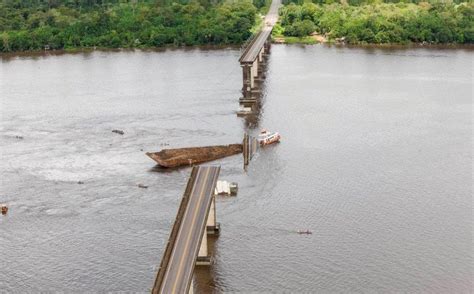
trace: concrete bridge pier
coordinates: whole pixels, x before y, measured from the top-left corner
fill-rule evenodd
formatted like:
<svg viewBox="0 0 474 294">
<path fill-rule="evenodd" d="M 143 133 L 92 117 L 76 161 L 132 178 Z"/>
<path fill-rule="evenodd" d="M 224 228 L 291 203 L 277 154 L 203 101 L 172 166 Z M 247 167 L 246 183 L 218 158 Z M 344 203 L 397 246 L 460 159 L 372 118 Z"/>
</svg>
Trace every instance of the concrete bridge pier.
<svg viewBox="0 0 474 294">
<path fill-rule="evenodd" d="M 208 246 L 208 235 L 218 235 L 220 230 L 220 225 L 216 221 L 215 197 L 213 194 L 210 207 L 206 223 L 206 227 L 203 233 L 201 240 L 199 251 L 196 262 L 196 266 L 203 265 L 211 265 L 212 259 L 209 253 Z"/>
<path fill-rule="evenodd" d="M 247 64 L 243 64 L 242 66 L 241 64 L 243 71 L 243 86 L 242 90 L 243 94 L 244 97 L 248 97 L 251 92 L 251 90 L 253 87 L 252 67 L 252 66 Z"/>
<path fill-rule="evenodd" d="M 208 253 L 208 252 L 207 231 L 204 231 L 203 234 L 200 245 L 199 251 L 196 262 L 196 266 L 203 265 L 210 265 L 211 263 L 211 257 Z"/>
<path fill-rule="evenodd" d="M 220 224 L 216 222 L 216 218 L 215 199 L 215 194 L 212 199 L 208 217 L 206 227 L 208 236 L 209 235 L 218 235 L 220 231 Z"/>
<path fill-rule="evenodd" d="M 241 99 L 245 101 L 256 100 L 252 97 L 252 93 L 256 90 L 257 83 L 263 81 L 264 66 L 270 50 L 271 37 L 270 36 L 271 30 L 265 32 L 261 32 L 257 38 L 251 43 L 241 58 L 240 61 L 243 72 L 243 89 L 242 87 L 243 99 Z"/>
<path fill-rule="evenodd" d="M 264 56 L 269 56 L 270 54 L 271 42 L 270 38 L 265 42 L 264 47 Z"/>
</svg>

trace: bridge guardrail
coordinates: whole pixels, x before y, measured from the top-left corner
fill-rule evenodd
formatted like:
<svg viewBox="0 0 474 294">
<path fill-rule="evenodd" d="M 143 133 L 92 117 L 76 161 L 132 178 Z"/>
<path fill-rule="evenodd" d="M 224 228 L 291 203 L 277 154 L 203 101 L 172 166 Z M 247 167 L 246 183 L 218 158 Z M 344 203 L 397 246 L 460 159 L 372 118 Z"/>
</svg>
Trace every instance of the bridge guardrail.
<svg viewBox="0 0 474 294">
<path fill-rule="evenodd" d="M 163 280 L 167 263 L 169 262 L 170 256 L 175 243 L 180 225 L 181 220 L 187 206 L 192 188 L 196 179 L 197 172 L 198 168 L 194 167 L 192 170 L 191 175 L 189 179 L 181 202 L 178 210 L 177 215 L 170 234 L 169 240 L 166 246 L 155 281 L 152 291 L 153 294 L 158 294 L 160 290 L 159 287 Z"/>
</svg>

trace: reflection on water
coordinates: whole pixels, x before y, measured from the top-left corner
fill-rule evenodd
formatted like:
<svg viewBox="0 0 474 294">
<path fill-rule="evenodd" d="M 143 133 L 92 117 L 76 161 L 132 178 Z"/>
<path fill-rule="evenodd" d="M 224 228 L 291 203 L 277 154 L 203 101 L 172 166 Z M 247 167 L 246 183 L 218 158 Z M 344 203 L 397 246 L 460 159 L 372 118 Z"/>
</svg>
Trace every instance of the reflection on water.
<svg viewBox="0 0 474 294">
<path fill-rule="evenodd" d="M 323 292 L 470 292 L 472 283 L 472 52 L 468 50 L 413 49 L 385 50 L 336 47 L 274 45 L 269 59 L 258 126 L 235 116 L 242 82 L 237 49 L 94 52 L 62 55 L 3 57 L 0 70 L 1 134 L 0 201 L 10 204 L 9 215 L 0 218 L 0 250 L 4 264 L 0 273 L 0 288 L 6 292 L 69 291 L 86 292 L 147 292 L 151 286 L 190 171 L 186 169 L 158 170 L 144 152 L 167 148 L 240 142 L 246 126 L 265 127 L 282 133 L 283 143 L 262 150 L 254 159 L 246 172 L 242 172 L 242 157 L 236 156 L 221 160 L 221 179 L 239 182 L 238 197 L 217 199 L 218 219 L 222 228 L 221 235 L 210 244 L 215 261 L 213 268 L 197 268 L 195 285 L 200 292 Z M 297 229 L 311 229 L 313 235 L 297 235 Z M 123 136 L 112 133 L 113 129 L 125 130 Z M 148 189 L 137 188 L 138 182 L 147 185 Z"/>
</svg>

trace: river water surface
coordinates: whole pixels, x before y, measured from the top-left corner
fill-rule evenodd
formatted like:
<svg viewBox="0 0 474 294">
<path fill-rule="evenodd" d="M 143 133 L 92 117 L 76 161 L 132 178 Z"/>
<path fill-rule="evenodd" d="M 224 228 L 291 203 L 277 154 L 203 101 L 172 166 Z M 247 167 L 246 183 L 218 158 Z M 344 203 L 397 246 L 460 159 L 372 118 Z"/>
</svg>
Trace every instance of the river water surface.
<svg viewBox="0 0 474 294">
<path fill-rule="evenodd" d="M 212 244 L 215 265 L 195 271 L 195 285 L 197 292 L 278 292 L 377 293 L 390 292 L 471 293 L 473 277 L 472 161 L 472 50 L 409 49 L 392 50 L 273 45 L 268 65 L 259 123 L 251 132 L 263 127 L 282 133 L 282 143 L 261 150 L 244 173 L 241 155 L 214 162 L 222 165 L 221 178 L 239 182 L 239 195 L 234 198 L 218 198 L 217 215 L 223 232 Z M 192 50 L 109 52 L 3 57 L 0 64 L 0 201 L 10 205 L 9 215 L 0 217 L 0 292 L 148 292 L 151 287 L 191 169 L 158 170 L 144 153 L 164 148 L 241 142 L 247 123 L 235 115 L 242 83 L 238 49 Z M 296 235 L 298 229 L 312 229 L 313 235 Z M 125 130 L 123 135 L 112 133 L 113 129 Z M 138 183 L 149 185 L 148 189 L 137 188 Z"/>
</svg>

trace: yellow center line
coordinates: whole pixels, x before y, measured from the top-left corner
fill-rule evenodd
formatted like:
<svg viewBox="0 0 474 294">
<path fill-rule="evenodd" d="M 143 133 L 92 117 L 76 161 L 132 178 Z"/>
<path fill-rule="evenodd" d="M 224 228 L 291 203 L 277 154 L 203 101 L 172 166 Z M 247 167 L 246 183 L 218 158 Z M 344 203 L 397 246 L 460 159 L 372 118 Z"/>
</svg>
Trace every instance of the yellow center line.
<svg viewBox="0 0 474 294">
<path fill-rule="evenodd" d="M 197 173 L 195 178 L 195 182 L 191 191 L 188 197 L 191 198 L 193 193 L 194 193 L 195 187 L 196 184 L 200 176 L 201 172 L 200 168 Z M 161 289 L 165 289 L 167 283 L 167 279 L 169 272 L 169 268 L 168 268 L 165 274 L 163 281 L 164 282 L 161 288 Z M 173 250 L 169 262 L 168 260 L 168 264 L 172 264 L 175 254 L 175 250 L 174 249 L 178 249 L 175 247 Z M 181 234 L 182 230 L 183 226 L 182 228 L 183 223 L 181 223 L 177 235 L 176 240 L 180 238 L 178 238 Z M 187 206 L 184 214 L 183 215 L 183 221 L 184 219 L 185 214 L 186 215 L 189 208 L 189 198 L 188 202 L 188 206 Z M 176 247 L 176 242 L 175 245 Z"/>
<path fill-rule="evenodd" d="M 217 173 L 214 173 L 214 175 L 212 179 L 212 183 L 214 183 L 217 179 Z M 214 191 L 215 186 L 214 185 L 211 189 L 211 191 Z M 190 272 L 190 273 L 192 277 L 193 272 Z M 207 219 L 206 222 L 205 226 L 207 226 Z M 186 280 L 190 277 L 186 277 L 185 281 Z M 212 198 L 211 201 L 212 203 Z"/>
<path fill-rule="evenodd" d="M 182 266 L 185 259 L 184 256 L 188 251 L 189 244 L 191 239 L 191 236 L 193 232 L 193 230 L 189 229 L 189 233 L 188 233 L 183 254 L 184 255 L 180 256 L 180 260 L 178 268 L 178 272 L 175 279 L 174 285 L 172 291 L 172 293 L 176 293 L 175 291 L 178 284 L 179 277 L 181 276 L 181 271 L 182 273 L 183 268 Z M 210 172 L 210 168 L 208 168 L 204 178 L 204 181 L 199 195 L 198 204 L 200 203 L 206 186 L 207 180 L 208 177 Z M 191 228 L 193 226 L 194 226 L 198 213 L 199 209 L 198 210 L 196 206 L 192 220 Z"/>
</svg>

